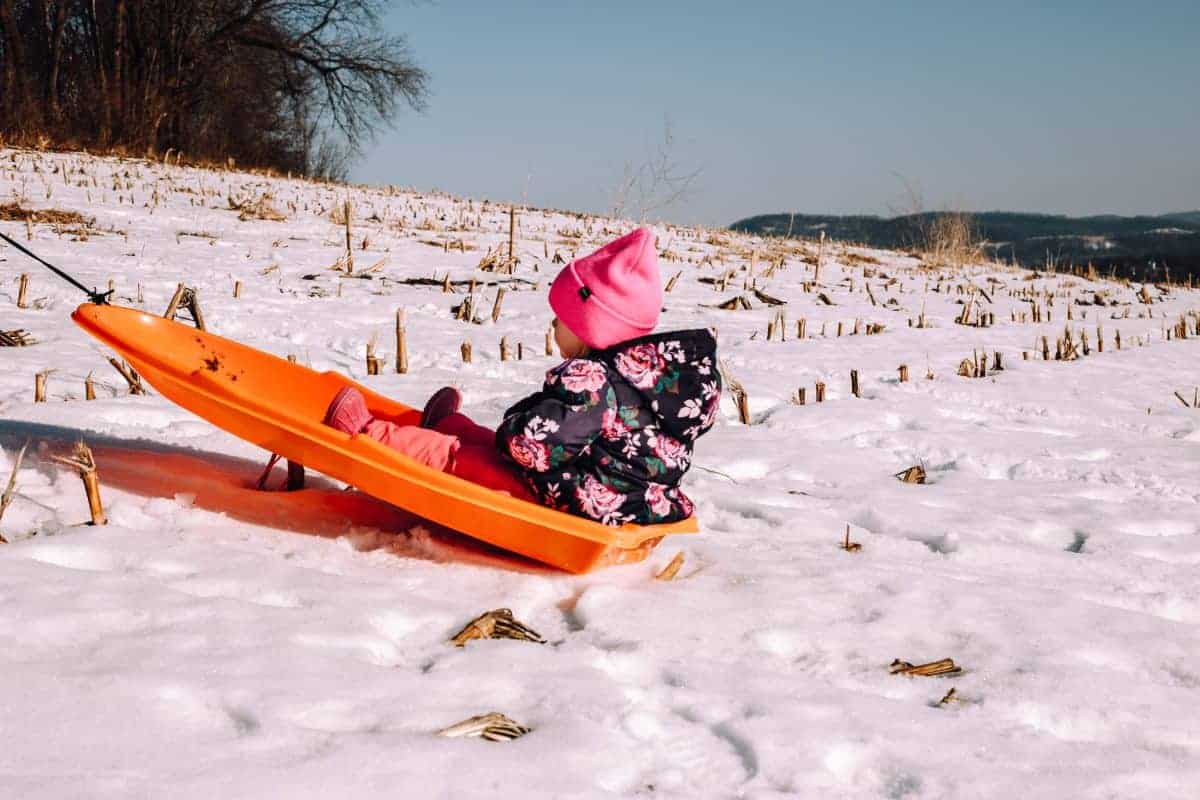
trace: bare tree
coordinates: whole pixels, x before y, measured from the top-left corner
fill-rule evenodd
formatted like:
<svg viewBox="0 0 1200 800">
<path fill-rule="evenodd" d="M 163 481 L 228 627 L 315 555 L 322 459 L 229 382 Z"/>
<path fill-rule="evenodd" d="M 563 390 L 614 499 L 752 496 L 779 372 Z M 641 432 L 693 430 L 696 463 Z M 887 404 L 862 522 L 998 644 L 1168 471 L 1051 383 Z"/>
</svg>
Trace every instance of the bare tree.
<svg viewBox="0 0 1200 800">
<path fill-rule="evenodd" d="M 702 169 L 687 171 L 675 159 L 675 138 L 669 117 L 665 116 L 662 138 L 650 148 L 644 161 L 635 166 L 631 160 L 624 163 L 622 175 L 612 194 L 611 215 L 619 218 L 627 213 L 634 213 L 640 221 L 645 221 L 649 215 L 661 212 L 684 200 L 688 196 Z"/>
</svg>

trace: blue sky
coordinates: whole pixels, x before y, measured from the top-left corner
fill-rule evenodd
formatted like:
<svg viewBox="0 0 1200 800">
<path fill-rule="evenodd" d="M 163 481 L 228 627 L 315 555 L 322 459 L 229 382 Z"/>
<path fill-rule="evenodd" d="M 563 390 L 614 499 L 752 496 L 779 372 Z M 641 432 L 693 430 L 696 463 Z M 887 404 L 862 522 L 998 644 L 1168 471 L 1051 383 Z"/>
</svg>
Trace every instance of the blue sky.
<svg viewBox="0 0 1200 800">
<path fill-rule="evenodd" d="M 406 34 L 415 58 L 431 75 L 431 95 L 425 112 L 403 111 L 355 165 L 352 178 L 567 209 L 606 211 L 626 163 L 646 162 L 669 117 L 675 137 L 672 157 L 682 171 L 701 170 L 687 199 L 656 215 L 675 221 L 724 225 L 751 214 L 780 211 L 891 214 L 909 210 L 904 181 L 917 188 L 926 208 L 1092 213 L 1155 213 L 1200 207 L 1200 2 L 1034 4 L 739 2 L 551 2 L 444 0 L 416 4 L 394 3 L 384 22 L 389 31 Z"/>
</svg>

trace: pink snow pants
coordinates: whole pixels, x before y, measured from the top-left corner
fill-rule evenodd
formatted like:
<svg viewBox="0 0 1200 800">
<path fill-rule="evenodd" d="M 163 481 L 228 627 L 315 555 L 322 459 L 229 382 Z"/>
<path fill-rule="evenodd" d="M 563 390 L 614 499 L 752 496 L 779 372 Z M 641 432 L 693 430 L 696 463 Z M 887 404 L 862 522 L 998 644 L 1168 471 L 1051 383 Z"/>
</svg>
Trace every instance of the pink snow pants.
<svg viewBox="0 0 1200 800">
<path fill-rule="evenodd" d="M 517 498 L 533 501 L 537 501 L 521 478 L 519 467 L 503 459 L 494 446 L 495 432 L 475 423 L 463 414 L 454 413 L 439 422 L 435 429 L 428 429 L 417 426 L 402 426 L 392 422 L 374 419 L 365 426 L 363 434 L 414 459 L 424 465 Z"/>
</svg>

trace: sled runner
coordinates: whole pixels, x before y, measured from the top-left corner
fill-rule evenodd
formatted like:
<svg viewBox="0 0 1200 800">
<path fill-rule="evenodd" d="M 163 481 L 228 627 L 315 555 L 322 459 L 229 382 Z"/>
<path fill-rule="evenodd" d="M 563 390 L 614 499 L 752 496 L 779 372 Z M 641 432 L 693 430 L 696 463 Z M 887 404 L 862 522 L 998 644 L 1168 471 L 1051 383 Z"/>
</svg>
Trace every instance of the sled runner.
<svg viewBox="0 0 1200 800">
<path fill-rule="evenodd" d="M 559 568 L 579 574 L 597 567 L 642 561 L 664 535 L 698 532 L 695 517 L 669 524 L 607 526 L 502 494 L 422 465 L 364 435 L 349 436 L 321 423 L 328 403 L 342 386 L 353 385 L 362 391 L 372 415 L 402 424 L 418 424 L 420 411 L 391 400 L 335 372 L 319 372 L 231 340 L 133 309 L 84 303 L 71 316 L 83 329 L 121 354 L 164 397 L 234 435 L 285 458 L 351 484 L 358 489 L 453 530 Z"/>
</svg>

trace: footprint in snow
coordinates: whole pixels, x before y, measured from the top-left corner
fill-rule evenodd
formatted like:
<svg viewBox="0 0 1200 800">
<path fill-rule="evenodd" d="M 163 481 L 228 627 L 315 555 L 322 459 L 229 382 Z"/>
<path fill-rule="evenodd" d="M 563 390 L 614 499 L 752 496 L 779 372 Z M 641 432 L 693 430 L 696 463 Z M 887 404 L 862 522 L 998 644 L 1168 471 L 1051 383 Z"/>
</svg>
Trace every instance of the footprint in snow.
<svg viewBox="0 0 1200 800">
<path fill-rule="evenodd" d="M 381 729 L 382 723 L 379 715 L 369 710 L 359 708 L 347 703 L 335 701 L 326 701 L 302 708 L 289 715 L 289 721 L 295 726 L 309 730 L 331 733 L 345 733 L 374 732 Z"/>
<path fill-rule="evenodd" d="M 261 590 L 240 581 L 224 579 L 194 579 L 192 580 L 178 581 L 168 585 L 172 589 L 195 597 L 206 598 L 221 598 L 241 601 L 267 607 L 280 608 L 301 608 L 303 603 L 299 596 L 289 592 Z"/>
<path fill-rule="evenodd" d="M 156 691 L 161 714 L 177 721 L 182 721 L 194 727 L 220 731 L 230 731 L 239 736 L 251 735 L 259 730 L 261 723 L 256 714 L 240 704 L 229 704 L 209 693 L 184 686 L 165 686 Z"/>
<path fill-rule="evenodd" d="M 377 637 L 358 635 L 324 635 L 303 634 L 293 637 L 292 641 L 303 646 L 328 652 L 334 655 L 348 653 L 360 661 L 377 666 L 392 667 L 400 665 L 404 659 L 402 650 L 394 643 Z"/>
<path fill-rule="evenodd" d="M 113 571 L 121 566 L 120 560 L 112 553 L 107 550 L 89 545 L 57 543 L 53 544 L 37 544 L 29 546 L 25 549 L 24 555 L 31 560 L 75 570 L 95 572 Z"/>
</svg>

